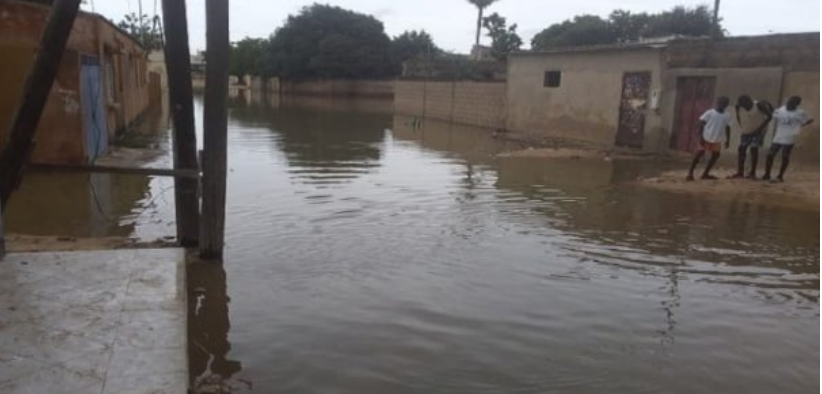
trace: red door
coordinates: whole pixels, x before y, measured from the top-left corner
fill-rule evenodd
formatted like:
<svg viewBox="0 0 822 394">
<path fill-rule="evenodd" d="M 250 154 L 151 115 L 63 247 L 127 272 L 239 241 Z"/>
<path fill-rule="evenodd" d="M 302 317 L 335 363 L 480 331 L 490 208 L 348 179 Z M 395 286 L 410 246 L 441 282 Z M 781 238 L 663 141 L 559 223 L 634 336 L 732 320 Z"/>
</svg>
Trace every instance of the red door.
<svg viewBox="0 0 822 394">
<path fill-rule="evenodd" d="M 677 94 L 674 130 L 671 140 L 671 149 L 692 152 L 696 150 L 699 140 L 698 130 L 699 126 L 699 117 L 714 105 L 714 95 L 716 79 L 712 77 L 680 77 L 677 82 Z"/>
<path fill-rule="evenodd" d="M 618 146 L 623 146 L 637 148 L 642 148 L 644 140 L 645 115 L 648 105 L 649 93 L 651 82 L 651 72 L 628 72 L 623 75 L 623 83 L 619 113 L 619 121 L 615 144 Z"/>
</svg>

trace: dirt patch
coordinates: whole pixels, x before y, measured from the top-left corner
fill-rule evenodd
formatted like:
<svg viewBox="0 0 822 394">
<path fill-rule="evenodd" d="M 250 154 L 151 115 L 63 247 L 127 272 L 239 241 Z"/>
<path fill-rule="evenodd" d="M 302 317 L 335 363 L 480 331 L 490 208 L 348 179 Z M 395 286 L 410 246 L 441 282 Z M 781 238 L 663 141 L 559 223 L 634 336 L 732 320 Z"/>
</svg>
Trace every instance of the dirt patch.
<svg viewBox="0 0 822 394">
<path fill-rule="evenodd" d="M 502 153 L 497 157 L 507 158 L 511 157 L 516 158 L 539 158 L 562 159 L 597 159 L 610 160 L 614 159 L 625 160 L 650 158 L 655 156 L 643 154 L 634 154 L 613 150 L 578 149 L 572 148 L 528 148 L 528 149 Z"/>
<path fill-rule="evenodd" d="M 121 237 L 80 238 L 68 237 L 44 236 L 37 236 L 14 234 L 6 234 L 5 239 L 7 252 L 32 252 L 55 251 L 77 251 L 100 250 L 143 248 L 152 248 L 175 247 L 176 245 L 173 239 L 159 239 L 152 241 L 139 241 L 131 238 Z"/>
<path fill-rule="evenodd" d="M 773 205 L 786 205 L 813 208 L 819 212 L 820 192 L 820 172 L 806 171 L 788 172 L 785 183 L 772 183 L 759 180 L 739 179 L 729 179 L 725 178 L 734 171 L 730 169 L 719 169 L 713 172 L 721 178 L 717 180 L 706 180 L 686 181 L 687 170 L 670 171 L 653 178 L 638 179 L 637 183 L 646 186 L 668 191 L 682 193 L 690 193 L 728 199 L 739 199 Z"/>
</svg>

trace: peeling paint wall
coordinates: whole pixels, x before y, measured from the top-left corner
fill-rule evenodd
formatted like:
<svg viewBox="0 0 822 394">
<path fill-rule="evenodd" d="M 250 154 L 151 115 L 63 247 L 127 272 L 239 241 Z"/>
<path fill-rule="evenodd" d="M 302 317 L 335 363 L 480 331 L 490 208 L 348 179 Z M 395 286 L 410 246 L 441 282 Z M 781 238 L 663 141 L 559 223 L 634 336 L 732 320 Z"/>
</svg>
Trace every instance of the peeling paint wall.
<svg viewBox="0 0 822 394">
<path fill-rule="evenodd" d="M 35 135 L 35 145 L 32 161 L 54 163 L 82 163 L 85 159 L 85 143 L 82 111 L 83 105 L 80 95 L 80 56 L 92 56 L 98 58 L 101 64 L 103 90 L 106 97 L 106 121 L 110 140 L 138 122 L 149 105 L 149 84 L 146 52 L 139 44 L 100 16 L 81 12 L 76 19 L 56 78 Z M 5 88 L 0 96 L 0 146 L 4 145 L 7 138 L 8 128 L 21 98 L 24 82 L 30 70 L 48 15 L 48 7 L 35 4 L 8 0 L 2 0 L 0 4 L 0 56 L 3 60 L 0 64 L 0 80 Z M 105 75 L 108 71 L 105 64 L 107 59 L 111 62 L 112 76 Z"/>
</svg>

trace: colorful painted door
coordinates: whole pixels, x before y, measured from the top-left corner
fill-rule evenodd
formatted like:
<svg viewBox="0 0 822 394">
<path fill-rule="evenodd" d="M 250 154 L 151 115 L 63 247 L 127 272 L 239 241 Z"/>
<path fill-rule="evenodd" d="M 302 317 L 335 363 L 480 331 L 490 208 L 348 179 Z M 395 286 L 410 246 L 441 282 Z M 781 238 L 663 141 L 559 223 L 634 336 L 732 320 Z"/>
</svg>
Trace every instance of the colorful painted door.
<svg viewBox="0 0 822 394">
<path fill-rule="evenodd" d="M 714 77 L 680 77 L 677 82 L 677 94 L 674 130 L 671 141 L 671 149 L 690 152 L 696 151 L 699 140 L 698 130 L 699 126 L 699 118 L 702 114 L 713 106 L 716 80 Z"/>
<path fill-rule="evenodd" d="M 83 118 L 83 127 L 85 136 L 86 158 L 88 162 L 93 162 L 108 150 L 108 137 L 105 106 L 105 97 L 103 92 L 101 68 L 98 58 L 90 56 L 82 56 L 80 77 Z"/>
<path fill-rule="evenodd" d="M 619 123 L 616 138 L 616 145 L 621 146 L 637 148 L 642 148 L 644 140 L 645 113 L 648 107 L 649 96 L 651 81 L 651 72 L 628 72 L 623 75 L 623 79 L 621 100 L 619 112 Z"/>
</svg>

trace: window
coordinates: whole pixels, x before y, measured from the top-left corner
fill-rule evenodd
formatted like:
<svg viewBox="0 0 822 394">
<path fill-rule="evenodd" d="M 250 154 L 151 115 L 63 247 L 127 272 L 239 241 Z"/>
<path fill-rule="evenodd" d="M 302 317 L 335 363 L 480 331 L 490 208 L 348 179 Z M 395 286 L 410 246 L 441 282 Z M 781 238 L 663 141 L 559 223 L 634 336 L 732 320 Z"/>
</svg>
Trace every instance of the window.
<svg viewBox="0 0 822 394">
<path fill-rule="evenodd" d="M 544 75 L 544 87 L 559 87 L 561 83 L 561 71 L 546 71 Z"/>
</svg>

